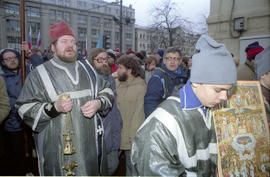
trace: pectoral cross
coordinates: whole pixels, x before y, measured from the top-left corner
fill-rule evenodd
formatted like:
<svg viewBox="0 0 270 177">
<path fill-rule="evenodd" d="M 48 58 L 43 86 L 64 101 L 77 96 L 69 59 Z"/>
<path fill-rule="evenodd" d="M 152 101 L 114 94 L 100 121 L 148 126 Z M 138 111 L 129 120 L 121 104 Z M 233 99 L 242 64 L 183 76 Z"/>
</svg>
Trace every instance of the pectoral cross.
<svg viewBox="0 0 270 177">
<path fill-rule="evenodd" d="M 102 135 L 103 129 L 99 124 L 98 126 L 97 133 L 100 135 Z"/>
</svg>

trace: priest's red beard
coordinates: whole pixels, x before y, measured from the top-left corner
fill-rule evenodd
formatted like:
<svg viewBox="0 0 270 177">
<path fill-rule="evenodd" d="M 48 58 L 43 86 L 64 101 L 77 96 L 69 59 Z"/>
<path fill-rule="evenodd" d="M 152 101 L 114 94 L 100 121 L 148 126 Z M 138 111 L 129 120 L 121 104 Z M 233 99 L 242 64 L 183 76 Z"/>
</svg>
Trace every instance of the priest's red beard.
<svg viewBox="0 0 270 177">
<path fill-rule="evenodd" d="M 74 62 L 76 59 L 77 52 L 72 49 L 73 48 L 67 48 L 69 49 L 65 49 L 63 53 L 60 53 L 56 52 L 57 57 L 63 61 L 68 62 Z"/>
</svg>

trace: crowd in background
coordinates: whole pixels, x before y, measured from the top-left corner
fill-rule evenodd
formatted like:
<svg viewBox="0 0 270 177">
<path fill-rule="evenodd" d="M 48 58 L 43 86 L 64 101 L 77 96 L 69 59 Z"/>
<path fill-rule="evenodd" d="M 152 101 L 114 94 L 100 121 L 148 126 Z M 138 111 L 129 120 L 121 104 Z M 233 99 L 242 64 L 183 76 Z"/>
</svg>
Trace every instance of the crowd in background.
<svg viewBox="0 0 270 177">
<path fill-rule="evenodd" d="M 88 55 L 77 60 L 88 60 L 98 74 L 103 76 L 103 78 L 110 83 L 115 98 L 113 106 L 103 120 L 108 167 L 109 171 L 108 175 L 113 175 L 117 168 L 119 163 L 119 157 L 121 153 L 125 155 L 126 169 L 126 176 L 132 175 L 131 152 L 133 138 L 135 137 L 136 132 L 143 123 L 163 101 L 176 92 L 189 81 L 192 67 L 192 57 L 183 60 L 180 50 L 173 47 L 165 49 L 159 49 L 154 53 L 148 54 L 144 51 L 135 51 L 129 50 L 123 53 L 117 49 L 93 49 Z M 21 52 L 11 49 L 1 49 L 0 54 L 1 70 L 0 85 L 1 91 L 0 96 L 1 121 L 0 170 L 0 175 L 24 175 L 34 173 L 33 161 L 36 157 L 36 148 L 33 141 L 31 128 L 25 125 L 19 114 L 18 109 L 15 105 L 22 89 L 21 81 L 20 58 Z M 270 69 L 269 60 L 269 47 L 266 49 L 260 46 L 258 42 L 254 42 L 246 47 L 247 59 L 245 63 L 238 66 L 238 80 L 260 80 L 263 89 L 264 99 L 267 111 L 269 121 L 270 78 L 269 73 Z M 26 74 L 30 73 L 38 66 L 50 61 L 55 56 L 49 47 L 43 51 L 36 49 L 32 50 L 27 47 L 26 42 L 21 43 L 21 51 L 24 51 L 27 62 L 26 69 Z M 235 60 L 235 64 L 238 65 L 239 60 Z"/>
</svg>

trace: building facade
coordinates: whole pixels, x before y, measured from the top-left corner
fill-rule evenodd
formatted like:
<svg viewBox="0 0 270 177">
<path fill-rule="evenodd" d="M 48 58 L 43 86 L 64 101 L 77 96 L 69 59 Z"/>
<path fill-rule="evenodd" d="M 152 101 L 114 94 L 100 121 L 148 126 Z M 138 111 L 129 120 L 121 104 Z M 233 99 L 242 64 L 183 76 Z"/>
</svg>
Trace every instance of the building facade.
<svg viewBox="0 0 270 177">
<path fill-rule="evenodd" d="M 146 51 L 147 54 L 153 53 L 153 51 L 151 49 L 150 42 L 151 32 L 149 28 L 141 26 L 136 25 L 135 28 L 135 51 L 139 51 L 143 50 Z"/>
<path fill-rule="evenodd" d="M 102 0 L 29 0 L 25 2 L 25 28 L 26 34 L 25 38 L 27 41 L 29 32 L 31 25 L 32 46 L 36 46 L 38 34 L 40 31 L 41 41 L 42 41 L 40 49 L 44 49 L 50 46 L 49 33 L 49 26 L 61 20 L 65 20 L 74 30 L 78 40 L 78 53 L 84 55 L 87 40 L 87 50 L 89 50 L 96 47 L 98 40 L 104 36 L 108 37 L 109 47 L 113 49 L 120 48 L 120 9 L 119 0 L 109 3 Z M 19 49 L 20 37 L 20 0 L 0 0 L 0 19 L 1 23 L 0 30 L 0 48 L 10 47 L 12 48 Z M 123 29 L 122 36 L 122 46 L 123 52 L 129 49 L 135 49 L 135 11 L 130 4 L 130 7 L 123 6 L 122 17 L 123 15 L 122 25 Z"/>
<path fill-rule="evenodd" d="M 240 63 L 245 63 L 246 57 L 245 48 L 251 43 L 257 41 L 265 48 L 270 45 L 270 0 L 233 0 L 229 1 L 217 0 L 211 0 L 210 14 L 207 20 L 208 28 L 208 32 L 211 37 L 220 42 L 225 44 L 228 50 L 234 54 L 234 56 L 240 59 Z"/>
<path fill-rule="evenodd" d="M 159 49 L 165 49 L 170 46 L 169 45 L 169 35 L 167 32 L 163 31 L 159 31 L 149 28 L 136 25 L 135 30 L 136 37 L 135 38 L 136 43 L 135 46 L 136 51 L 138 51 L 145 50 L 148 54 L 152 54 L 156 52 Z M 200 35 L 189 34 L 183 31 L 181 27 L 178 27 L 173 29 L 173 46 L 179 48 L 182 54 L 183 58 L 190 58 L 195 52 L 195 45 Z"/>
</svg>

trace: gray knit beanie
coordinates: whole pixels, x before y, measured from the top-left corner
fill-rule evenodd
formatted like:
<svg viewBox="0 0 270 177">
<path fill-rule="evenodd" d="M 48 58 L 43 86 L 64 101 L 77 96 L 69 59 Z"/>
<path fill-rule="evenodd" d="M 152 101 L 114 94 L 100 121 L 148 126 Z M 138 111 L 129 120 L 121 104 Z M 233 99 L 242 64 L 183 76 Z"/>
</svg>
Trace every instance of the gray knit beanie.
<svg viewBox="0 0 270 177">
<path fill-rule="evenodd" d="M 190 81 L 193 83 L 214 84 L 232 84 L 236 83 L 237 77 L 237 73 L 235 64 L 231 55 L 227 50 L 224 44 L 220 44 L 215 41 L 207 35 L 202 35 L 197 42 L 196 48 L 200 52 L 192 56 L 192 65 Z"/>
<path fill-rule="evenodd" d="M 270 71 L 270 46 L 268 47 L 263 51 L 257 55 L 256 54 L 255 61 L 255 68 L 256 78 L 259 80 L 261 76 L 265 74 Z"/>
</svg>

